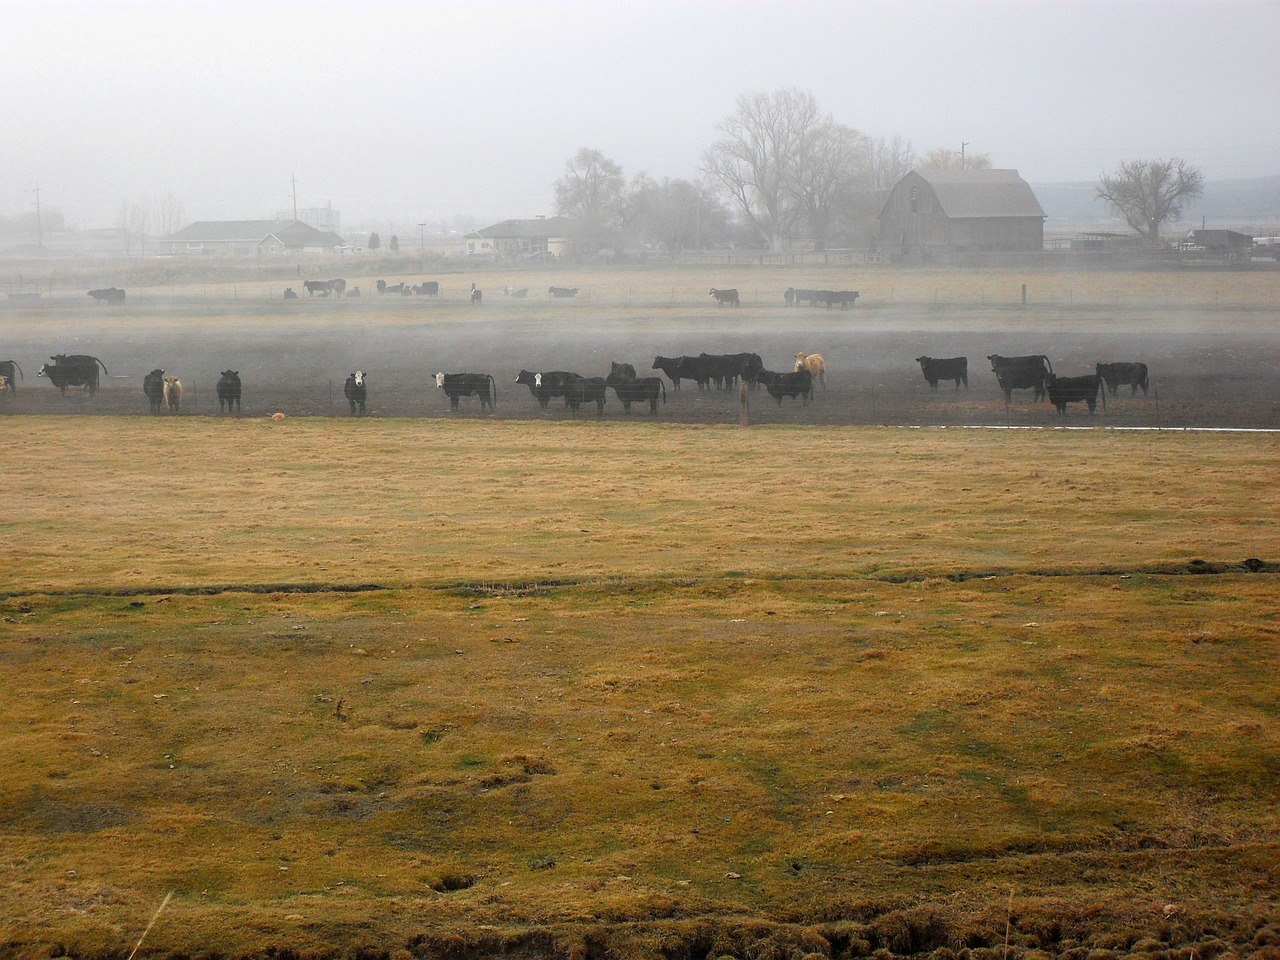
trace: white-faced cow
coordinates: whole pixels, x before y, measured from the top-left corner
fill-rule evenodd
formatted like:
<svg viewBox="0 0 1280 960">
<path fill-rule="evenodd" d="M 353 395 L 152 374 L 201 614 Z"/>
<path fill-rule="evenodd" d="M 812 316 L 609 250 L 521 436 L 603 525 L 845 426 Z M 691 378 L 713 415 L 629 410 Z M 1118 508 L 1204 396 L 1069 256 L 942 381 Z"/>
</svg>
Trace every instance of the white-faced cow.
<svg viewBox="0 0 1280 960">
<path fill-rule="evenodd" d="M 237 414 L 240 412 L 242 389 L 242 383 L 237 370 L 222 371 L 216 386 L 220 412 L 231 412 L 233 403 Z"/>
<path fill-rule="evenodd" d="M 740 306 L 739 292 L 735 289 L 722 289 L 712 288 L 709 295 L 714 298 L 718 306 L 728 305 L 735 306 Z"/>
<path fill-rule="evenodd" d="M 349 375 L 344 384 L 344 394 L 349 404 L 351 415 L 356 415 L 357 411 L 362 417 L 365 413 L 367 394 L 367 376 L 363 371 L 357 370 Z"/>
<path fill-rule="evenodd" d="M 1130 363 L 1100 363 L 1096 364 L 1096 374 L 1102 378 L 1114 398 L 1120 385 L 1129 385 L 1131 389 L 1131 396 L 1135 396 L 1139 386 L 1143 391 L 1144 397 L 1148 395 L 1149 380 L 1147 364 L 1138 362 Z"/>
<path fill-rule="evenodd" d="M 566 371 L 532 372 L 522 368 L 515 383 L 528 386 L 532 394 L 545 412 L 548 408 L 549 400 L 554 397 L 565 397 L 565 404 L 576 411 L 581 402 L 582 390 L 579 383 L 583 378 L 578 374 Z"/>
<path fill-rule="evenodd" d="M 469 301 L 473 306 L 477 306 L 481 304 L 483 295 L 481 290 L 477 288 L 476 284 L 473 282 L 471 285 Z"/>
<path fill-rule="evenodd" d="M 18 376 L 22 376 L 22 372 L 20 366 L 13 360 L 0 361 L 0 375 L 6 379 L 5 389 L 11 393 L 16 394 L 16 385 L 15 372 Z"/>
<path fill-rule="evenodd" d="M 151 414 L 160 414 L 164 400 L 164 371 L 157 368 L 144 376 L 143 393 L 148 398 Z"/>
<path fill-rule="evenodd" d="M 492 412 L 496 403 L 496 383 L 490 374 L 461 373 L 449 374 L 439 372 L 434 375 L 436 387 L 443 390 L 448 399 L 452 410 L 458 410 L 460 397 L 479 396 L 482 412 L 487 405 Z"/>
<path fill-rule="evenodd" d="M 962 381 L 968 390 L 967 371 L 967 357 L 960 357 L 940 359 L 923 356 L 915 359 L 921 366 L 922 372 L 932 391 L 936 392 L 939 381 L 944 380 L 954 380 L 957 391 Z"/>
<path fill-rule="evenodd" d="M 1048 378 L 1053 375 L 1051 363 L 1046 355 L 1033 355 L 1014 357 L 1004 357 L 1000 355 L 988 355 L 987 359 L 990 361 L 1000 387 L 1004 393 L 1006 402 L 1010 402 L 1013 389 L 1033 389 L 1036 402 L 1046 397 Z"/>
</svg>

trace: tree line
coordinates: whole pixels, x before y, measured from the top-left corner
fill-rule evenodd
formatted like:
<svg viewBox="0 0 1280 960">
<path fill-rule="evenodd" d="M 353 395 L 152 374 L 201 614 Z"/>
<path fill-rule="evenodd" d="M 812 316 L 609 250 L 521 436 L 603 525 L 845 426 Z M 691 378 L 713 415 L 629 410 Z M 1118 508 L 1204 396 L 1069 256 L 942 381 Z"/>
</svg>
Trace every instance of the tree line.
<svg viewBox="0 0 1280 960">
<path fill-rule="evenodd" d="M 991 156 L 939 148 L 918 156 L 909 139 L 868 135 L 821 112 L 814 94 L 794 88 L 741 94 L 732 112 L 716 125 L 716 139 L 703 151 L 698 180 L 664 179 L 658 183 L 642 171 L 627 181 L 621 167 L 598 149 L 582 148 L 571 158 L 554 186 L 555 212 L 577 220 L 584 240 L 598 249 L 632 244 L 674 252 L 729 243 L 766 246 L 773 251 L 786 250 L 798 241 L 811 242 L 815 248 L 868 244 L 876 237 L 875 220 L 892 187 L 911 170 L 991 169 Z M 1157 243 L 1161 224 L 1178 218 L 1184 201 L 1203 192 L 1203 175 L 1183 160 L 1130 161 L 1099 180 L 1095 194 L 1139 232 Z"/>
</svg>

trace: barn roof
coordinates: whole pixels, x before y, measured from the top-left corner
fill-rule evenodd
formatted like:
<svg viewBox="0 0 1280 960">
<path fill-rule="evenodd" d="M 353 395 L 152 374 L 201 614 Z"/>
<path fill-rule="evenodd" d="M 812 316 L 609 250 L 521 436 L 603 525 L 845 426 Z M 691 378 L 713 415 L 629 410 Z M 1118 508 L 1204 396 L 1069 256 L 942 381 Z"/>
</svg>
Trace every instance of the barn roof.
<svg viewBox="0 0 1280 960">
<path fill-rule="evenodd" d="M 236 221 L 200 221 L 192 223 L 173 234 L 162 239 L 167 242 L 189 243 L 202 242 L 234 242 L 257 243 L 272 235 L 288 246 L 343 245 L 343 239 L 336 234 L 322 231 L 296 220 L 240 220 Z"/>
<path fill-rule="evenodd" d="M 558 216 L 529 219 L 509 219 L 467 234 L 468 238 L 492 240 L 497 239 L 542 239 L 554 237 L 573 237 L 577 231 L 577 222 L 567 217 Z"/>
<path fill-rule="evenodd" d="M 933 190 L 944 213 L 950 218 L 1035 217 L 1042 218 L 1046 216 L 1027 182 L 1014 169 L 989 169 L 985 170 L 927 170 L 915 171 Z"/>
</svg>

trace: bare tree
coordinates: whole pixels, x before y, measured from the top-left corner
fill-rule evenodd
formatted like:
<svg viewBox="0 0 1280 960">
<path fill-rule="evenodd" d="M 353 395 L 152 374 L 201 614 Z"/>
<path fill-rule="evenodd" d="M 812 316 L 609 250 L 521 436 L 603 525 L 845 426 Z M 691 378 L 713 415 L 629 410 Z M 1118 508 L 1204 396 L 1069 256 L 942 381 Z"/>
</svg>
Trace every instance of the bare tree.
<svg viewBox="0 0 1280 960">
<path fill-rule="evenodd" d="M 627 226 L 637 239 L 649 243 L 664 244 L 673 256 L 677 251 L 697 248 L 723 239 L 727 236 L 728 212 L 704 186 L 681 179 L 664 179 L 660 184 L 642 173 L 633 178 L 626 197 Z"/>
<path fill-rule="evenodd" d="M 903 140 L 901 136 L 896 135 L 890 139 L 882 137 L 867 141 L 865 145 L 864 174 L 867 189 L 872 191 L 889 190 L 916 166 L 916 157 L 910 140 Z"/>
<path fill-rule="evenodd" d="M 848 207 L 851 197 L 863 184 L 861 161 L 865 154 L 868 138 L 852 128 L 826 120 L 811 128 L 795 158 L 789 187 L 794 205 L 807 223 L 817 249 L 822 250 L 829 239 L 832 224 L 839 210 Z"/>
<path fill-rule="evenodd" d="M 975 154 L 963 153 L 946 148 L 937 148 L 920 157 L 916 165 L 916 169 L 925 170 L 958 170 L 962 169 L 983 170 L 992 168 L 992 162 L 989 154 L 979 153 Z"/>
<path fill-rule="evenodd" d="M 1158 244 L 1160 224 L 1180 218 L 1184 201 L 1203 195 L 1204 178 L 1202 172 L 1178 157 L 1166 160 L 1140 160 L 1123 162 L 1114 175 L 1100 177 L 1095 196 L 1109 203 L 1135 230 L 1144 235 L 1154 244 Z"/>
<path fill-rule="evenodd" d="M 625 183 L 621 167 L 598 150 L 583 147 L 566 163 L 564 174 L 555 184 L 555 205 L 558 214 L 575 218 L 579 221 L 585 237 L 598 244 L 604 241 L 605 237 L 622 226 L 625 218 L 624 201 Z"/>
<path fill-rule="evenodd" d="M 157 228 L 162 236 L 169 236 L 175 233 L 185 225 L 185 207 L 182 201 L 171 192 L 167 192 L 164 196 L 157 199 L 154 204 L 154 218 Z"/>
<path fill-rule="evenodd" d="M 815 128 L 826 122 L 819 115 L 817 102 L 812 94 L 798 89 L 780 89 L 771 93 L 759 92 L 740 95 L 734 112 L 716 126 L 722 136 L 704 154 L 703 171 L 724 190 L 733 204 L 773 250 L 781 250 L 793 236 L 794 228 L 803 211 L 796 201 L 795 173 Z"/>
</svg>

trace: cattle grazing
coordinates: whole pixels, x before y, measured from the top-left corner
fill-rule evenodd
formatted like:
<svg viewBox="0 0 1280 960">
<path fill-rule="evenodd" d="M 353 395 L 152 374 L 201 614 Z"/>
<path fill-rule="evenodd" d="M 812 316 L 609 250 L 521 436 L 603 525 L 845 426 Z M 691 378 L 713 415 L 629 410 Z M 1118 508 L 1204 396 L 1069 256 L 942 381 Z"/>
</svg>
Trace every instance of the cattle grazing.
<svg viewBox="0 0 1280 960">
<path fill-rule="evenodd" d="M 720 289 L 712 288 L 709 293 L 716 301 L 718 306 L 728 305 L 739 306 L 740 302 L 738 291 L 735 289 Z"/>
<path fill-rule="evenodd" d="M 285 288 L 283 295 L 283 299 L 288 300 L 292 299 L 295 300 L 299 299 L 295 291 L 291 288 Z"/>
<path fill-rule="evenodd" d="M 1131 396 L 1135 396 L 1139 386 L 1143 391 L 1144 397 L 1148 395 L 1149 380 L 1147 364 L 1138 362 L 1132 363 L 1100 363 L 1096 363 L 1096 374 L 1102 378 L 1114 398 L 1120 385 L 1129 385 L 1131 389 Z"/>
<path fill-rule="evenodd" d="M 179 413 L 184 392 L 182 384 L 176 376 L 163 376 L 163 399 L 170 413 Z"/>
<path fill-rule="evenodd" d="M 0 361 L 0 375 L 6 379 L 5 389 L 12 393 L 16 394 L 16 389 L 15 372 L 19 377 L 23 376 L 20 366 L 13 360 Z"/>
<path fill-rule="evenodd" d="M 1047 379 L 1047 390 L 1049 399 L 1060 415 L 1065 415 L 1067 403 L 1080 402 L 1087 403 L 1091 416 L 1095 411 L 1099 392 L 1101 391 L 1103 407 L 1105 411 L 1105 391 L 1102 387 L 1103 380 L 1098 374 L 1071 377 L 1061 377 L 1050 375 Z"/>
<path fill-rule="evenodd" d="M 503 290 L 504 295 L 519 299 L 523 299 L 527 298 L 528 291 L 528 287 L 520 288 L 512 288 L 504 285 Z"/>
<path fill-rule="evenodd" d="M 344 385 L 344 394 L 349 404 L 351 414 L 356 416 L 358 407 L 359 415 L 364 415 L 365 411 L 367 395 L 367 377 L 363 371 L 358 370 L 348 375 Z"/>
<path fill-rule="evenodd" d="M 113 287 L 87 291 L 88 295 L 93 298 L 98 302 L 105 302 L 110 305 L 120 305 L 124 303 L 126 299 L 126 294 L 125 290 Z"/>
<path fill-rule="evenodd" d="M 164 371 L 158 368 L 145 375 L 143 386 L 143 393 L 148 398 L 151 414 L 159 414 L 164 402 Z"/>
<path fill-rule="evenodd" d="M 543 410 L 547 411 L 549 400 L 553 397 L 564 397 L 566 404 L 576 410 L 581 401 L 582 389 L 577 383 L 583 379 L 579 374 L 563 371 L 553 371 L 537 373 L 522 369 L 515 382 L 528 386 L 532 394 Z"/>
<path fill-rule="evenodd" d="M 452 410 L 458 410 L 460 397 L 479 396 L 482 412 L 487 405 L 493 411 L 496 403 L 496 383 L 491 375 L 468 373 L 447 374 L 440 372 L 434 375 L 437 388 L 442 389 L 448 398 Z"/>
<path fill-rule="evenodd" d="M 932 391 L 936 391 L 940 380 L 954 380 L 957 391 L 962 381 L 968 390 L 967 371 L 967 357 L 961 357 L 938 359 L 923 356 L 915 359 L 921 366 L 922 372 Z"/>
<path fill-rule="evenodd" d="M 799 398 L 807 405 L 812 395 L 813 376 L 807 368 L 789 373 L 776 372 L 763 369 L 756 374 L 757 381 L 763 384 L 770 395 L 781 405 L 783 397 Z"/>
<path fill-rule="evenodd" d="M 476 287 L 474 281 L 471 285 L 469 300 L 472 305 L 480 305 L 482 301 L 482 291 Z"/>
<path fill-rule="evenodd" d="M 220 412 L 231 412 L 233 403 L 237 414 L 240 412 L 242 389 L 242 383 L 237 370 L 222 371 L 216 386 Z"/>
<path fill-rule="evenodd" d="M 651 415 L 657 415 L 659 398 L 665 404 L 666 400 L 665 387 L 660 377 L 628 378 L 612 372 L 605 380 L 606 385 L 614 390 L 618 398 L 622 402 L 624 413 L 629 414 L 632 402 L 649 402 Z"/>
<path fill-rule="evenodd" d="M 56 355 L 50 358 L 54 364 L 44 364 L 37 373 L 37 377 L 47 377 L 65 395 L 67 386 L 85 387 L 91 395 L 96 394 L 99 384 L 98 366 L 101 366 L 103 373 L 109 374 L 104 364 L 95 357 L 84 355 Z"/>
<path fill-rule="evenodd" d="M 826 390 L 825 375 L 825 360 L 820 354 L 806 354 L 799 351 L 795 356 L 795 371 L 808 370 L 812 377 L 817 380 L 822 389 Z"/>
<path fill-rule="evenodd" d="M 435 297 L 439 295 L 440 286 L 438 281 L 424 281 L 419 284 L 411 288 L 413 293 L 417 295 L 422 295 Z"/>
<path fill-rule="evenodd" d="M 574 288 L 551 286 L 549 289 L 549 293 L 552 298 L 575 298 L 579 292 L 579 288 Z"/>
<path fill-rule="evenodd" d="M 611 360 L 611 368 L 610 375 L 630 379 L 636 379 L 637 375 L 636 367 L 629 363 L 618 363 Z"/>
<path fill-rule="evenodd" d="M 1048 378 L 1053 375 L 1051 364 L 1046 355 L 1033 355 L 1014 357 L 1005 357 L 998 355 L 987 355 L 998 382 L 1005 395 L 1005 401 L 1010 403 L 1013 389 L 1033 389 L 1036 402 L 1043 399 L 1047 394 L 1046 386 Z"/>
<path fill-rule="evenodd" d="M 675 358 L 655 356 L 651 369 L 662 370 L 672 381 L 674 391 L 681 391 L 681 379 L 693 379 L 697 382 L 700 390 L 708 384 L 703 378 L 696 358 L 685 356 Z"/>
</svg>

